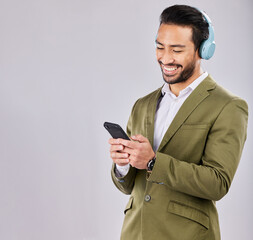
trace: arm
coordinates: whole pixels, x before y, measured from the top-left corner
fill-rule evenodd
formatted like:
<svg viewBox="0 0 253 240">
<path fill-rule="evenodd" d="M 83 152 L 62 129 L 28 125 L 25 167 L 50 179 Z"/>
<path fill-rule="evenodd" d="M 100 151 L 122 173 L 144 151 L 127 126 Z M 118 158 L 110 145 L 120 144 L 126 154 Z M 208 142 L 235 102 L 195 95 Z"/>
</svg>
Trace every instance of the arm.
<svg viewBox="0 0 253 240">
<path fill-rule="evenodd" d="M 131 194 L 134 184 L 134 182 L 136 174 L 136 169 L 130 165 L 130 167 L 127 174 L 126 175 L 121 177 L 117 177 L 117 175 L 115 171 L 116 169 L 116 164 L 118 160 L 112 157 L 114 163 L 113 163 L 111 171 L 111 174 L 113 182 L 118 189 L 122 192 L 126 194 Z M 132 112 L 129 118 L 127 126 L 127 132 L 128 136 L 131 136 L 132 122 L 132 117 L 135 106 L 138 101 L 137 100 L 132 109 Z M 115 149 L 120 146 L 120 147 L 124 148 L 121 144 L 117 145 L 116 143 L 116 146 L 110 145 L 112 146 L 110 147 Z M 129 164 L 129 161 L 126 157 L 126 162 L 124 162 L 120 165 Z M 110 138 L 109 143 L 111 143 L 115 142 L 115 139 L 111 139 Z"/>
<path fill-rule="evenodd" d="M 111 170 L 111 174 L 113 182 L 118 189 L 125 194 L 131 194 L 133 187 L 136 173 L 136 169 L 134 168 L 130 165 L 130 168 L 127 174 L 123 177 L 116 177 L 115 173 L 115 169 L 116 165 L 114 162 Z"/>
<path fill-rule="evenodd" d="M 198 197 L 213 200 L 220 200 L 228 191 L 237 168 L 240 159 L 246 136 L 248 113 L 248 108 L 246 102 L 240 99 L 233 99 L 223 108 L 212 127 L 210 130 L 206 144 L 201 161 L 201 165 L 181 161 L 161 152 L 157 152 L 156 157 L 156 162 L 152 172 L 148 178 L 148 181 L 162 183 L 175 190 L 181 192 Z"/>
</svg>

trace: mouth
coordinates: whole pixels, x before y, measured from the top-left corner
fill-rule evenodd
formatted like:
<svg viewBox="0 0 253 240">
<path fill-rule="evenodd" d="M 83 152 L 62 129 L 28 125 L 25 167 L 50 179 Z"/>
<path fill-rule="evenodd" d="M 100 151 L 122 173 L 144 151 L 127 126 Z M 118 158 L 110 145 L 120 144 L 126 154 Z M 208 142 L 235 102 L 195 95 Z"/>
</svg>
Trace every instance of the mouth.
<svg viewBox="0 0 253 240">
<path fill-rule="evenodd" d="M 161 65 L 162 70 L 165 75 L 173 76 L 177 73 L 179 68 L 180 68 L 180 65 L 172 65 L 166 66 L 162 64 Z"/>
</svg>

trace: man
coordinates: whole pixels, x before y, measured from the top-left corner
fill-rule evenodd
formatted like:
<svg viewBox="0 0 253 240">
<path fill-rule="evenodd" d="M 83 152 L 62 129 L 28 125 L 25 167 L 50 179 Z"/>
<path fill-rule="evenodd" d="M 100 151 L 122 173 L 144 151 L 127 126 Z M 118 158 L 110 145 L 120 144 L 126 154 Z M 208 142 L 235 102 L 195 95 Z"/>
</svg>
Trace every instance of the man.
<svg viewBox="0 0 253 240">
<path fill-rule="evenodd" d="M 220 239 L 220 234 L 218 218 L 215 202 L 223 197 L 228 191 L 239 162 L 246 136 L 248 109 L 245 101 L 233 95 L 217 84 L 210 75 L 202 70 L 201 63 L 203 44 L 213 34 L 208 17 L 195 8 L 183 5 L 176 5 L 165 9 L 161 15 L 159 28 L 156 41 L 156 54 L 165 83 L 163 87 L 138 100 L 133 107 L 126 131 L 133 141 L 114 139 L 109 139 L 111 157 L 113 161 L 112 176 L 113 182 L 119 190 L 126 194 L 131 194 L 130 198 L 125 210 L 125 218 L 120 239 L 133 240 L 161 240 L 165 239 L 176 240 L 195 239 L 216 240 Z"/>
</svg>

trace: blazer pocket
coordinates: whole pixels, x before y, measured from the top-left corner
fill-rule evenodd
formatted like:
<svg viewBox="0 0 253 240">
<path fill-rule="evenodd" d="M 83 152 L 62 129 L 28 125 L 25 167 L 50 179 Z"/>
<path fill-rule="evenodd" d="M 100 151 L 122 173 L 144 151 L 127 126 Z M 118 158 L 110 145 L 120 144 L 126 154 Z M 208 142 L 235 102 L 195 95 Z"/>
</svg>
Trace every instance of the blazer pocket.
<svg viewBox="0 0 253 240">
<path fill-rule="evenodd" d="M 130 197 L 130 198 L 125 208 L 124 213 L 124 214 L 128 213 L 126 212 L 132 208 L 133 201 L 133 197 Z"/>
<path fill-rule="evenodd" d="M 177 215 L 191 220 L 201 225 L 207 229 L 209 229 L 209 217 L 207 214 L 200 210 L 183 204 L 175 201 L 170 201 L 168 208 L 168 210 L 169 212 Z"/>
</svg>

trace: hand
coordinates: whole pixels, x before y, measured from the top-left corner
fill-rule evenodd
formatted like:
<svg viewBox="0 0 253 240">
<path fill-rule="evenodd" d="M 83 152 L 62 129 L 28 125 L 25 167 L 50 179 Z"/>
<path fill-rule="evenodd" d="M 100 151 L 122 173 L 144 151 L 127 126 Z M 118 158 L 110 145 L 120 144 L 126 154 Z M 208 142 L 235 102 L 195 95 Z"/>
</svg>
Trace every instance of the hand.
<svg viewBox="0 0 253 240">
<path fill-rule="evenodd" d="M 111 144 L 110 151 L 110 155 L 114 163 L 120 166 L 123 166 L 128 164 L 129 162 L 129 154 L 123 151 L 124 150 L 124 146 L 118 142 L 120 142 L 120 139 L 116 139 L 110 138 L 108 142 Z"/>
<path fill-rule="evenodd" d="M 120 144 L 125 147 L 122 150 L 122 152 L 129 154 L 129 163 L 134 167 L 138 169 L 147 169 L 147 164 L 154 156 L 155 158 L 155 154 L 150 143 L 148 139 L 141 135 L 131 136 L 132 141 L 121 139 L 117 139 L 119 144 Z"/>
</svg>

